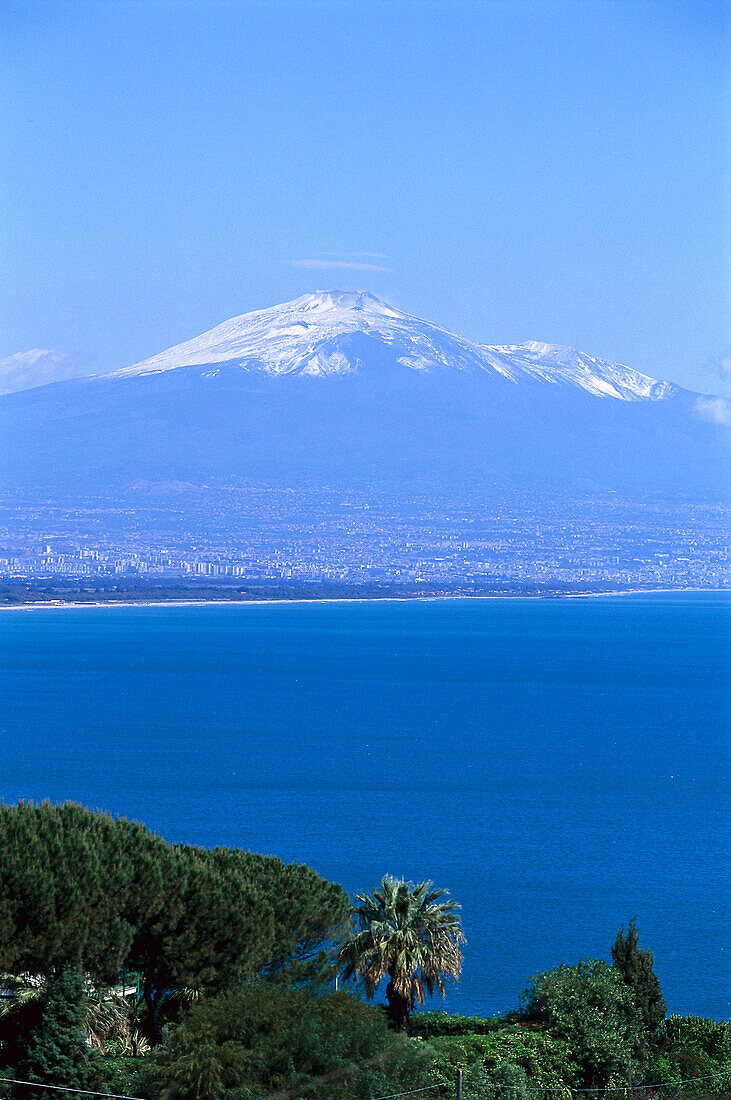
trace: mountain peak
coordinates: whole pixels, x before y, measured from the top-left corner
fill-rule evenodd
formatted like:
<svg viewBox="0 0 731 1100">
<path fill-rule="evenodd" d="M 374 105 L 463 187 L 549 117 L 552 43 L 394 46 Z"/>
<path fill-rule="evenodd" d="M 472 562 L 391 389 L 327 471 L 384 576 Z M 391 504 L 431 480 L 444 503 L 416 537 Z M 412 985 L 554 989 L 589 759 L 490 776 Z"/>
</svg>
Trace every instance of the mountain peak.
<svg viewBox="0 0 731 1100">
<path fill-rule="evenodd" d="M 304 295 L 288 304 L 293 307 L 298 306 L 304 311 L 324 311 L 345 309 L 362 310 L 370 310 L 391 313 L 395 312 L 387 304 L 368 291 L 338 290 L 322 290 Z M 286 308 L 286 306 L 274 308 Z"/>
<path fill-rule="evenodd" d="M 149 374 L 183 368 L 203 368 L 203 374 L 214 376 L 222 368 L 234 368 L 263 375 L 276 376 L 291 375 L 323 378 L 390 368 L 426 374 L 453 372 L 490 376 L 517 385 L 527 383 L 569 386 L 582 389 L 597 397 L 626 401 L 665 399 L 676 388 L 621 365 L 602 360 L 567 347 L 533 341 L 521 345 L 481 346 L 428 322 L 394 308 L 367 291 L 325 290 L 306 294 L 290 302 L 238 316 L 197 337 L 117 373 L 121 376 Z"/>
</svg>

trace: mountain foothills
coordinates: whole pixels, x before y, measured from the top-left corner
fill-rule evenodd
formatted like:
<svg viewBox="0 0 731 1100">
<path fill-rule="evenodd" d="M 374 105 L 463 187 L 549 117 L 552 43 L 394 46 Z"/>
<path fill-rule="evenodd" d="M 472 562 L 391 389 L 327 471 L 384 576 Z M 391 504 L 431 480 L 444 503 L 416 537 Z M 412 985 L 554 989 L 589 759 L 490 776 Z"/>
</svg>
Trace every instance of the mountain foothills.
<svg viewBox="0 0 731 1100">
<path fill-rule="evenodd" d="M 145 361 L 110 374 L 56 383 L 0 397 L 0 478 L 18 491 L 107 492 L 140 481 L 203 485 L 252 483 L 280 488 L 319 486 L 404 492 L 433 491 L 457 498 L 516 490 L 590 498 L 611 491 L 639 501 L 649 496 L 717 503 L 725 497 L 729 420 L 717 401 L 572 349 L 538 343 L 503 346 L 478 345 L 394 308 L 367 293 L 329 292 L 306 295 L 286 304 L 243 315 Z"/>
</svg>

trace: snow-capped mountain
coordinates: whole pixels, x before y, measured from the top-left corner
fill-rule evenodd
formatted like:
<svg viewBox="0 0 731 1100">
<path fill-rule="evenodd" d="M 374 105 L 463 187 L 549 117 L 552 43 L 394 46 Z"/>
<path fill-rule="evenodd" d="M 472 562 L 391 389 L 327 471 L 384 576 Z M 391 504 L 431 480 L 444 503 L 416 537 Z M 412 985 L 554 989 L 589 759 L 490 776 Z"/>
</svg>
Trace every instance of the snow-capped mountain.
<svg viewBox="0 0 731 1100">
<path fill-rule="evenodd" d="M 631 369 L 566 348 L 537 343 L 508 346 L 479 345 L 394 308 L 368 294 L 328 291 L 232 319 L 206 333 L 140 363 L 101 377 L 80 378 L 0 397 L 0 483 L 7 489 L 46 493 L 115 490 L 140 480 L 171 483 L 384 488 L 407 496 L 415 491 L 485 499 L 506 489 L 564 498 L 616 492 L 640 500 L 651 496 L 721 500 L 727 488 L 728 430 L 711 400 Z"/>
<path fill-rule="evenodd" d="M 332 291 L 305 295 L 288 303 L 234 318 L 197 337 L 116 373 L 118 377 L 134 376 L 181 368 L 234 366 L 266 374 L 323 377 L 361 370 L 368 365 L 346 339 L 356 334 L 377 340 L 393 351 L 394 362 L 410 370 L 428 372 L 442 369 L 497 374 L 517 384 L 526 379 L 577 386 L 595 395 L 624 400 L 661 399 L 670 395 L 676 387 L 657 381 L 627 367 L 596 358 L 570 348 L 531 341 L 521 345 L 493 346 L 476 344 L 392 307 L 369 293 Z"/>
</svg>

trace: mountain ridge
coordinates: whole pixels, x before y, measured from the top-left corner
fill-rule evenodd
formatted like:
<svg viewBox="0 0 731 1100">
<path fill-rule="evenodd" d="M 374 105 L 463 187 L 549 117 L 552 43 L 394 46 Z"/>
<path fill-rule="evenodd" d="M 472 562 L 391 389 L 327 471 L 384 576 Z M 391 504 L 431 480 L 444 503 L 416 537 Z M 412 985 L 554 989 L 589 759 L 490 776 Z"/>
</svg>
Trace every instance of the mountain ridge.
<svg viewBox="0 0 731 1100">
<path fill-rule="evenodd" d="M 517 345 L 488 345 L 475 343 L 430 322 L 394 308 L 368 292 L 319 291 L 283 304 L 232 318 L 206 332 L 129 367 L 112 372 L 111 376 L 122 378 L 194 366 L 220 367 L 226 365 L 273 375 L 299 374 L 312 377 L 340 375 L 362 368 L 357 356 L 349 358 L 342 346 L 342 338 L 358 333 L 378 338 L 397 349 L 396 363 L 410 370 L 427 371 L 446 368 L 499 374 L 515 383 L 528 379 L 545 383 L 576 385 L 597 396 L 626 400 L 662 399 L 681 388 L 625 366 L 567 347 L 535 341 Z"/>
<path fill-rule="evenodd" d="M 506 489 L 559 498 L 619 493 L 630 499 L 725 501 L 728 488 L 728 427 L 702 414 L 699 395 L 579 351 L 536 342 L 496 347 L 475 344 L 359 292 L 323 292 L 237 318 L 132 367 L 107 374 L 65 381 L 0 397 L 0 483 L 11 492 L 52 495 L 106 492 L 137 482 L 353 488 L 393 491 L 406 496 L 413 490 L 455 497 L 482 495 L 487 503 Z"/>
</svg>

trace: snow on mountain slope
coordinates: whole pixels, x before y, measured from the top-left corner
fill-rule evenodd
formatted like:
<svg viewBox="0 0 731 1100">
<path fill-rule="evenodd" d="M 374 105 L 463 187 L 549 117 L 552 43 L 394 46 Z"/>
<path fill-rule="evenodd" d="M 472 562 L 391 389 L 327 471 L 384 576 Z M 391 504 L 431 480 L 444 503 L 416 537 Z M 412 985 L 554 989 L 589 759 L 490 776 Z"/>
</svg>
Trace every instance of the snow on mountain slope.
<svg viewBox="0 0 731 1100">
<path fill-rule="evenodd" d="M 361 343 L 357 348 L 346 338 L 358 335 L 377 341 L 391 352 L 395 363 L 411 371 L 428 372 L 445 369 L 498 375 L 516 384 L 529 379 L 544 384 L 576 386 L 594 395 L 626 401 L 661 400 L 678 391 L 673 385 L 655 380 L 629 368 L 559 346 L 533 342 L 520 345 L 498 346 L 478 345 L 390 306 L 369 293 L 334 291 L 305 295 L 288 303 L 233 318 L 210 331 L 112 375 L 119 378 L 158 373 L 184 367 L 202 367 L 214 374 L 221 366 L 236 367 L 267 375 L 298 375 L 322 377 L 368 370 L 368 356 Z"/>
</svg>

